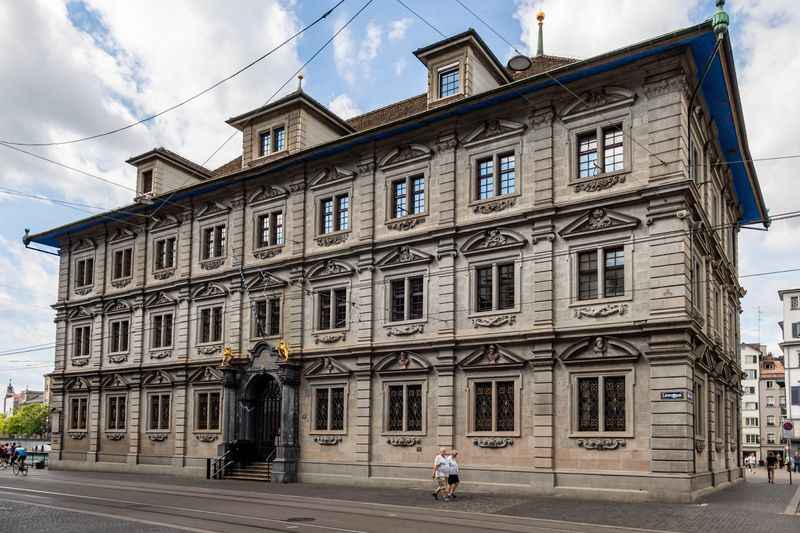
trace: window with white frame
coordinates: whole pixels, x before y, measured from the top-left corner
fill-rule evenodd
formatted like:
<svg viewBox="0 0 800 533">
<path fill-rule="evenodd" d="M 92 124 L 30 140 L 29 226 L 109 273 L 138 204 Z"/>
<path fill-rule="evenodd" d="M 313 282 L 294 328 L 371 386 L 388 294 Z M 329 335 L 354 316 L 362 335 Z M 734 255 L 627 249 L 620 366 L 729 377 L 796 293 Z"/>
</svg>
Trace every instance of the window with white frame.
<svg viewBox="0 0 800 533">
<path fill-rule="evenodd" d="M 795 338 L 800 338 L 800 322 L 796 322 L 791 324 L 792 337 Z"/>
<path fill-rule="evenodd" d="M 226 224 L 218 224 L 216 225 L 204 227 L 201 232 L 201 260 L 205 260 L 224 257 L 226 248 Z"/>
<path fill-rule="evenodd" d="M 414 275 L 406 277 L 390 279 L 389 284 L 389 322 L 396 322 L 410 320 L 418 320 L 423 318 L 425 306 L 424 303 L 424 277 L 421 275 Z"/>
<path fill-rule="evenodd" d="M 131 247 L 117 250 L 113 252 L 112 275 L 113 280 L 128 278 L 132 276 L 132 256 L 133 250 Z"/>
<path fill-rule="evenodd" d="M 609 173 L 624 170 L 625 165 L 624 148 L 624 136 L 622 123 L 599 128 L 591 131 L 580 133 L 577 138 L 577 160 L 578 178 L 591 178 L 604 173 Z"/>
<path fill-rule="evenodd" d="M 498 434 L 519 435 L 520 405 L 520 376 L 503 376 L 501 377 L 477 377 L 468 379 L 469 400 L 468 411 L 468 426 L 470 434 Z"/>
<path fill-rule="evenodd" d="M 745 426 L 752 427 L 758 427 L 759 423 L 759 418 L 757 417 L 745 417 Z"/>
<path fill-rule="evenodd" d="M 474 312 L 485 312 L 514 309 L 516 305 L 517 278 L 515 263 L 511 261 L 478 266 L 474 268 Z"/>
<path fill-rule="evenodd" d="M 206 343 L 221 342 L 223 330 L 223 308 L 220 304 L 216 306 L 206 307 L 201 309 L 199 315 L 199 343 Z"/>
<path fill-rule="evenodd" d="M 384 382 L 384 433 L 420 433 L 424 431 L 425 389 L 422 382 Z"/>
<path fill-rule="evenodd" d="M 575 433 L 625 433 L 631 430 L 628 424 L 629 410 L 632 399 L 629 395 L 629 382 L 631 375 L 625 373 L 613 374 L 590 374 L 573 376 L 573 396 L 575 404 Z"/>
<path fill-rule="evenodd" d="M 765 382 L 767 390 L 768 389 L 770 389 L 774 387 L 774 382 L 770 380 L 766 380 Z M 775 400 L 772 398 L 768 398 L 768 400 L 772 399 Z M 769 403 L 768 404 L 769 406 Z"/>
<path fill-rule="evenodd" d="M 622 245 L 583 251 L 577 253 L 577 300 L 591 300 L 602 298 L 622 297 L 626 295 L 626 280 L 625 249 Z"/>
<path fill-rule="evenodd" d="M 480 200 L 486 200 L 494 197 L 513 194 L 517 192 L 516 175 L 516 167 L 515 152 L 503 152 L 475 160 L 475 199 Z"/>
<path fill-rule="evenodd" d="M 76 326 L 73 330 L 73 340 L 72 351 L 73 357 L 85 357 L 90 355 L 91 349 L 91 325 L 82 325 L 80 326 Z"/>
<path fill-rule="evenodd" d="M 747 410 L 758 410 L 758 402 L 745 402 L 745 407 L 743 407 Z"/>
<path fill-rule="evenodd" d="M 775 407 L 776 404 L 774 396 L 768 396 L 766 399 L 766 403 L 767 407 Z"/>
<path fill-rule="evenodd" d="M 152 169 L 146 170 L 142 172 L 142 194 L 146 194 L 152 192 L 153 192 L 153 171 Z"/>
<path fill-rule="evenodd" d="M 766 424 L 769 426 L 775 426 L 776 424 L 776 417 L 773 415 L 768 415 Z"/>
<path fill-rule="evenodd" d="M 154 314 L 151 318 L 151 348 L 158 349 L 172 346 L 173 332 L 173 313 L 164 313 Z"/>
<path fill-rule="evenodd" d="M 771 432 L 767 433 L 767 443 L 770 444 L 775 444 L 776 442 L 776 434 Z"/>
<path fill-rule="evenodd" d="M 426 212 L 425 197 L 425 177 L 421 174 L 417 174 L 408 177 L 397 179 L 391 181 L 391 194 L 390 198 L 391 206 L 391 214 L 390 218 L 394 219 L 422 214 Z"/>
<path fill-rule="evenodd" d="M 93 284 L 94 262 L 93 257 L 85 257 L 76 261 L 75 270 L 75 288 L 81 288 L 90 286 Z"/>
<path fill-rule="evenodd" d="M 253 302 L 253 330 L 252 334 L 254 338 L 258 338 L 272 336 L 277 336 L 280 334 L 281 316 L 281 298 L 278 296 L 272 296 L 267 298 L 259 299 Z"/>
<path fill-rule="evenodd" d="M 752 444 L 756 445 L 760 444 L 760 436 L 757 434 L 745 434 L 745 438 L 746 444 Z"/>
<path fill-rule="evenodd" d="M 172 236 L 156 240 L 154 244 L 154 268 L 156 271 L 174 268 L 176 264 L 176 248 L 177 238 Z"/>
<path fill-rule="evenodd" d="M 321 330 L 338 329 L 347 327 L 348 306 L 347 297 L 347 289 L 343 287 L 322 289 L 317 291 L 317 307 L 318 311 L 317 322 L 317 329 Z"/>
<path fill-rule="evenodd" d="M 345 426 L 346 406 L 346 388 L 342 385 L 320 385 L 313 388 L 313 399 L 314 403 L 313 422 L 313 431 L 318 432 L 334 431 L 339 432 L 344 431 Z"/>
<path fill-rule="evenodd" d="M 276 126 L 269 129 L 259 132 L 259 157 L 263 157 L 284 150 L 286 147 L 286 133 L 284 125 Z"/>
<path fill-rule="evenodd" d="M 88 397 L 83 396 L 79 397 L 74 397 L 70 398 L 70 410 L 69 429 L 72 430 L 84 431 L 87 429 L 88 417 Z"/>
<path fill-rule="evenodd" d="M 106 429 L 112 431 L 126 430 L 126 395 L 107 395 L 106 422 Z"/>
<path fill-rule="evenodd" d="M 278 210 L 272 212 L 259 214 L 256 219 L 256 248 L 263 248 L 271 246 L 279 246 L 284 244 L 284 215 L 282 210 Z"/>
<path fill-rule="evenodd" d="M 127 352 L 129 348 L 129 341 L 130 319 L 119 319 L 110 322 L 109 353 L 116 353 Z"/>
<path fill-rule="evenodd" d="M 790 306 L 791 310 L 796 310 L 800 309 L 800 296 L 792 296 L 790 299 Z"/>
<path fill-rule="evenodd" d="M 151 393 L 148 397 L 149 406 L 148 411 L 148 419 L 147 428 L 151 431 L 162 431 L 169 430 L 170 426 L 170 415 L 171 393 Z"/>
<path fill-rule="evenodd" d="M 195 431 L 217 431 L 220 429 L 221 395 L 220 391 L 198 391 L 195 396 Z"/>
<path fill-rule="evenodd" d="M 350 202 L 349 193 L 343 193 L 323 198 L 319 200 L 319 223 L 318 227 L 320 235 L 342 231 L 348 231 L 350 228 Z"/>
<path fill-rule="evenodd" d="M 438 72 L 438 98 L 444 98 L 458 94 L 460 91 L 460 73 L 459 66 L 457 65 L 450 67 L 446 67 Z"/>
<path fill-rule="evenodd" d="M 791 388 L 791 406 L 800 406 L 800 385 L 792 385 Z"/>
</svg>

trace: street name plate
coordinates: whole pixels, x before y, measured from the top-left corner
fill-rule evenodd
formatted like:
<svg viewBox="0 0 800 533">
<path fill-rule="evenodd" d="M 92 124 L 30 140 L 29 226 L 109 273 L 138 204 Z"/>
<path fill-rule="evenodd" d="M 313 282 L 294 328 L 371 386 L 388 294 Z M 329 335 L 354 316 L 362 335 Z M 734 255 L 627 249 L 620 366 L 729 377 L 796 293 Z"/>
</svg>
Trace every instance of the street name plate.
<svg viewBox="0 0 800 533">
<path fill-rule="evenodd" d="M 661 394 L 661 400 L 682 400 L 686 398 L 686 391 L 662 391 Z"/>
</svg>

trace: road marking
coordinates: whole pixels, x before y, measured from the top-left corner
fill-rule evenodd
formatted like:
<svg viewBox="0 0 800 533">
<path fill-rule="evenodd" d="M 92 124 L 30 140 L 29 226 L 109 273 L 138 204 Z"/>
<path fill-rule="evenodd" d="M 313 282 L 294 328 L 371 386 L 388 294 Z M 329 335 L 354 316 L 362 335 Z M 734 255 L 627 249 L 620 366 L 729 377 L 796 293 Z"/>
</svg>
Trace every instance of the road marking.
<svg viewBox="0 0 800 533">
<path fill-rule="evenodd" d="M 28 502 L 30 501 L 12 500 L 16 503 L 44 508 L 64 511 L 115 519 L 142 524 L 168 528 L 185 531 L 190 531 L 198 533 L 220 533 L 217 531 L 194 528 L 147 520 L 106 513 L 65 507 L 48 504 Z"/>
<path fill-rule="evenodd" d="M 50 491 L 23 488 L 12 486 L 0 485 L 0 487 L 12 491 L 52 495 L 57 496 L 63 496 L 71 498 L 110 502 L 117 504 L 126 504 L 157 509 L 163 509 L 187 512 L 238 518 L 244 518 L 242 515 L 182 507 L 153 504 L 142 502 L 115 499 Z M 338 531 L 344 533 L 369 533 L 365 531 L 340 528 L 308 523 L 303 526 L 334 531 Z M 284 520 L 270 519 L 261 517 L 247 516 L 243 516 L 248 520 L 261 521 L 275 523 L 279 523 L 285 526 L 289 526 L 294 525 Z M 243 527 L 254 527 L 245 525 Z"/>
<path fill-rule="evenodd" d="M 796 515 L 800 514 L 800 485 L 794 495 L 790 501 L 783 514 L 788 515 Z"/>
</svg>

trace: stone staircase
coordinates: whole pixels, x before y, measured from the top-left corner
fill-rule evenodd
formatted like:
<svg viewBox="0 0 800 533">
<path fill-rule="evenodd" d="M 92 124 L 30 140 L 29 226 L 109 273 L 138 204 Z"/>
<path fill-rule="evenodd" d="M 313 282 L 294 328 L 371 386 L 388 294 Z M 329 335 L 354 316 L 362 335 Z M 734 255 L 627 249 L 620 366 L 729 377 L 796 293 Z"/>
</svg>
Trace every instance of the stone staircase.
<svg viewBox="0 0 800 533">
<path fill-rule="evenodd" d="M 271 482 L 271 476 L 272 462 L 252 462 L 245 465 L 238 463 L 231 466 L 229 470 L 224 474 L 224 479 L 228 479 L 248 481 L 254 481 Z"/>
</svg>

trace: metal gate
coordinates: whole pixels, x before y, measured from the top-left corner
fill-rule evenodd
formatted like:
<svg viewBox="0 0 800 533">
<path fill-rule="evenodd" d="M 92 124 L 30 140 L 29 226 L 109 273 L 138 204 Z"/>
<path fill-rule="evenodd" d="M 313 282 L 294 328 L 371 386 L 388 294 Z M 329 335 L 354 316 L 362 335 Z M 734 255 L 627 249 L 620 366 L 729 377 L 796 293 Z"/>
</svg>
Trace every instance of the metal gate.
<svg viewBox="0 0 800 533">
<path fill-rule="evenodd" d="M 268 377 L 264 382 L 257 401 L 255 420 L 255 433 L 257 456 L 256 460 L 265 461 L 273 455 L 277 438 L 280 433 L 281 421 L 281 386 L 274 378 Z"/>
</svg>

